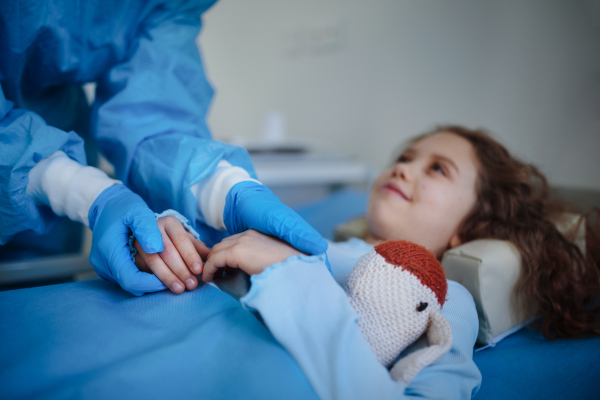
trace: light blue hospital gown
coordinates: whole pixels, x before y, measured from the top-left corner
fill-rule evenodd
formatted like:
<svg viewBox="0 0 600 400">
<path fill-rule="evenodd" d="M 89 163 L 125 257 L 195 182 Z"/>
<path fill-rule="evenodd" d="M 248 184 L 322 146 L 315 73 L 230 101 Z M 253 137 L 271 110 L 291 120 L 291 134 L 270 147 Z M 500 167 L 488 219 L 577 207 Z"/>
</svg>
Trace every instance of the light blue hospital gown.
<svg viewBox="0 0 600 400">
<path fill-rule="evenodd" d="M 334 279 L 326 268 L 324 256 L 304 256 L 292 257 L 284 262 L 273 265 L 260 274 L 253 276 L 251 290 L 240 300 L 244 306 L 259 313 L 274 336 L 296 360 L 321 399 L 400 399 L 406 397 L 420 397 L 430 399 L 468 399 L 475 395 L 481 382 L 481 375 L 472 358 L 474 345 L 478 330 L 478 321 L 474 302 L 469 292 L 456 282 L 449 281 L 447 300 L 442 311 L 452 327 L 454 340 L 451 350 L 440 362 L 425 368 L 406 387 L 404 383 L 392 381 L 386 368 L 380 364 L 361 333 L 357 324 L 358 316 L 351 307 L 343 289 L 352 268 L 362 255 L 373 248 L 360 239 L 352 239 L 347 242 L 336 244 L 331 242 L 328 253 Z M 423 337 L 403 354 L 409 353 L 422 345 Z"/>
</svg>

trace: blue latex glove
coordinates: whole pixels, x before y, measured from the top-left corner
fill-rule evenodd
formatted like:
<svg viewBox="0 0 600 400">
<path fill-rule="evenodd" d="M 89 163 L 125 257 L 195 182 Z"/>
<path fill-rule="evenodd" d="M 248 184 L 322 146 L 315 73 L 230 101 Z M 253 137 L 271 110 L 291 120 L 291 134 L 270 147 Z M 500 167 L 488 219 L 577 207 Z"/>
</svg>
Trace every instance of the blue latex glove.
<svg viewBox="0 0 600 400">
<path fill-rule="evenodd" d="M 129 238 L 132 231 L 144 251 L 150 254 L 163 251 L 162 236 L 157 224 L 155 215 L 141 198 L 123 185 L 119 184 L 105 189 L 94 201 L 88 213 L 89 223 L 93 233 L 92 249 L 90 256 L 90 261 L 99 275 L 105 279 L 119 283 L 122 288 L 137 296 L 166 289 L 166 287 L 155 275 L 139 271 L 130 257 Z"/>
<path fill-rule="evenodd" d="M 234 185 L 227 194 L 224 212 L 224 222 L 227 229 L 230 233 L 239 233 L 249 229 L 253 229 L 268 235 L 277 237 L 287 242 L 300 251 L 311 255 L 325 253 L 328 245 L 321 235 L 294 211 L 283 203 L 264 185 L 251 181 L 243 181 Z"/>
</svg>

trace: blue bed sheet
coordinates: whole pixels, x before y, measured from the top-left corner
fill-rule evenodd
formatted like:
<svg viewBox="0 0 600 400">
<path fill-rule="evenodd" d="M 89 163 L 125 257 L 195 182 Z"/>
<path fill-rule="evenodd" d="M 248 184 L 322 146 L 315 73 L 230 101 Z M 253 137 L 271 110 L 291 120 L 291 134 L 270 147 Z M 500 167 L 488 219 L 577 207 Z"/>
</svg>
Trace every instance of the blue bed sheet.
<svg viewBox="0 0 600 400">
<path fill-rule="evenodd" d="M 0 292 L 0 399 L 30 398 L 143 399 L 317 399 L 316 395 L 296 363 L 257 319 L 230 296 L 206 284 L 196 290 L 178 295 L 165 291 L 139 297 L 132 296 L 113 283 L 98 280 Z"/>
<path fill-rule="evenodd" d="M 596 337 L 581 339 L 548 341 L 537 330 L 525 329 L 499 342 L 496 346 L 475 353 L 474 360 L 481 372 L 483 377 L 481 388 L 475 399 L 480 400 L 545 399 L 600 400 L 600 338 Z"/>
<path fill-rule="evenodd" d="M 177 296 L 167 291 L 138 297 L 132 296 L 114 284 L 98 280 L 0 292 L 0 399 L 25 398 L 144 398 L 317 399 L 316 395 L 296 363 L 257 319 L 230 296 L 208 285 Z M 496 347 L 476 353 L 474 359 L 484 376 L 477 400 L 506 399 L 600 399 L 600 338 L 548 341 L 534 330 L 523 330 L 499 343 Z M 366 194 L 353 191 L 342 191 L 323 201 L 297 210 L 325 236 L 331 238 L 334 226 L 361 214 L 366 204 Z"/>
</svg>

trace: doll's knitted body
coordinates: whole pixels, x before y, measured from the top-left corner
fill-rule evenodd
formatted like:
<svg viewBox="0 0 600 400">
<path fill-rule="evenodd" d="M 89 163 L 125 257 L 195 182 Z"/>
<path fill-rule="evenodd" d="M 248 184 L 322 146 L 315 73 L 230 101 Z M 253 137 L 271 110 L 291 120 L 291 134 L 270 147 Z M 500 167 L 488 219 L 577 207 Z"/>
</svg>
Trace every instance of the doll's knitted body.
<svg viewBox="0 0 600 400">
<path fill-rule="evenodd" d="M 409 356 L 410 360 L 402 360 L 397 364 L 402 366 L 401 370 L 395 366 L 392 370 L 392 378 L 408 381 L 423 367 L 447 352 L 451 344 L 451 331 L 448 323 L 439 313 L 445 301 L 447 290 L 447 284 L 443 268 L 433 254 L 421 246 L 405 241 L 388 241 L 377 246 L 359 260 L 352 271 L 346 288 L 351 304 L 360 316 L 359 327 L 383 366 L 389 367 L 403 350 L 417 339 L 429 328 L 430 347 Z"/>
</svg>

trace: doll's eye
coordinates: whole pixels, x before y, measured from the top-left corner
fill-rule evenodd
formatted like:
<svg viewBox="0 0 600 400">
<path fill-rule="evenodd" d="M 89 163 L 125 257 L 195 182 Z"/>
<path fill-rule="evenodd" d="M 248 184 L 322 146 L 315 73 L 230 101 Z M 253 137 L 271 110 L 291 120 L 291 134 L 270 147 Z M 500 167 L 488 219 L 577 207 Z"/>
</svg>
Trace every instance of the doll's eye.
<svg viewBox="0 0 600 400">
<path fill-rule="evenodd" d="M 420 312 L 424 311 L 427 307 L 428 305 L 429 304 L 425 302 L 421 302 L 417 307 L 417 311 Z"/>
</svg>

